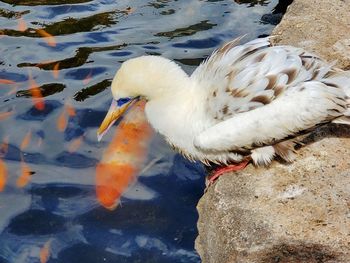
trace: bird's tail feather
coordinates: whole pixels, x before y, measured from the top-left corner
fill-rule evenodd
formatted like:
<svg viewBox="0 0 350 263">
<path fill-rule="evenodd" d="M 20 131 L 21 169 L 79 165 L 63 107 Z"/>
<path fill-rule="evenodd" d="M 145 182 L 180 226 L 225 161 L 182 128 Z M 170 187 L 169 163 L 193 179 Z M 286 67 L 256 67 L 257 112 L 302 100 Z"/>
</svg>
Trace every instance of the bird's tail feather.
<svg viewBox="0 0 350 263">
<path fill-rule="evenodd" d="M 333 120 L 332 123 L 341 124 L 350 125 L 350 116 L 342 116 L 340 117 L 339 117 Z"/>
<path fill-rule="evenodd" d="M 331 83 L 343 89 L 347 97 L 347 109 L 344 113 L 343 111 L 343 116 L 337 118 L 332 121 L 333 123 L 344 124 L 350 125 L 350 71 L 340 71 L 328 78 L 326 79 Z"/>
</svg>

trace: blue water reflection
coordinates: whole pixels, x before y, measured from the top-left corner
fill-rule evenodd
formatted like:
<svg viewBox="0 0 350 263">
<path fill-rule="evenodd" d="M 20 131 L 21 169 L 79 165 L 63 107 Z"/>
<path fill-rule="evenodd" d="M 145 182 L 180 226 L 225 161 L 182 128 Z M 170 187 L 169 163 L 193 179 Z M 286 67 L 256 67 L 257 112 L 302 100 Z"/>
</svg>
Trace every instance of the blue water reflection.
<svg viewBox="0 0 350 263">
<path fill-rule="evenodd" d="M 236 36 L 246 35 L 246 41 L 271 32 L 273 26 L 260 20 L 263 15 L 270 13 L 279 1 L 234 1 L 230 0 L 212 1 L 183 0 L 87 1 L 71 0 L 59 5 L 53 0 L 0 0 L 0 79 L 13 80 L 16 84 L 0 83 L 0 113 L 11 112 L 10 116 L 0 121 L 0 144 L 9 140 L 8 150 L 0 149 L 0 159 L 5 162 L 8 172 L 6 186 L 0 194 L 0 263 L 40 263 L 40 250 L 49 242 L 49 263 L 60 262 L 201 262 L 194 248 L 194 241 L 197 235 L 196 222 L 198 217 L 195 207 L 204 190 L 204 170 L 201 165 L 191 163 L 170 149 L 158 135 L 153 138 L 145 166 L 151 163 L 150 168 L 140 174 L 138 180 L 122 197 L 120 206 L 114 211 L 105 210 L 97 201 L 95 194 L 95 168 L 113 133 L 108 134 L 100 144 L 96 139 L 96 131 L 105 114 L 110 102 L 109 84 L 120 64 L 127 59 L 146 54 L 161 55 L 176 60 L 189 74 L 214 48 Z M 30 76 L 40 87 L 45 97 L 45 108 L 42 112 L 34 108 L 28 92 Z M 57 128 L 57 121 L 67 101 L 76 109 L 76 115 L 68 118 L 67 128 L 61 133 Z M 16 183 L 21 173 L 23 161 L 29 166 L 31 176 L 30 183 L 23 188 L 16 187 Z M 35 32 L 36 28 L 42 28 L 56 37 L 57 46 L 51 46 Z M 76 138 L 82 138 L 82 143 L 76 152 L 69 152 L 69 145 Z M 31 136 L 28 146 L 21 150 L 21 143 L 28 132 Z M 18 23 L 20 17 L 25 21 L 28 29 L 19 32 Z M 58 62 L 60 69 L 57 80 L 53 72 L 53 68 Z"/>
</svg>

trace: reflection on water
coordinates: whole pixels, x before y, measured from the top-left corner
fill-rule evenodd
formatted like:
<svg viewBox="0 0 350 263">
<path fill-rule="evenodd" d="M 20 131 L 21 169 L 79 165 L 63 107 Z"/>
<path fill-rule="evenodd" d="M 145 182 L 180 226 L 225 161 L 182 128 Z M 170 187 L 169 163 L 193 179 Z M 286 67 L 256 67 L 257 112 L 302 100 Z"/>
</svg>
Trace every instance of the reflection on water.
<svg viewBox="0 0 350 263">
<path fill-rule="evenodd" d="M 112 132 L 99 144 L 96 139 L 96 130 L 104 117 L 110 101 L 109 84 L 120 64 L 127 59 L 145 54 L 160 55 L 176 60 L 189 73 L 215 48 L 234 37 L 246 34 L 245 41 L 271 33 L 271 24 L 261 22 L 262 16 L 270 13 L 277 4 L 277 0 L 265 1 L 213 1 L 137 0 L 133 1 L 35 0 L 0 0 L 0 9 L 0 122 L 0 262 L 107 262 L 199 262 L 199 258 L 194 249 L 194 240 L 197 234 L 196 225 L 197 215 L 195 207 L 203 191 L 204 172 L 202 165 L 190 163 L 174 152 L 157 135 L 153 138 L 144 171 L 140 175 L 138 180 L 124 195 L 118 208 L 114 211 L 105 210 L 96 200 L 95 187 L 95 169 L 112 136 Z"/>
</svg>

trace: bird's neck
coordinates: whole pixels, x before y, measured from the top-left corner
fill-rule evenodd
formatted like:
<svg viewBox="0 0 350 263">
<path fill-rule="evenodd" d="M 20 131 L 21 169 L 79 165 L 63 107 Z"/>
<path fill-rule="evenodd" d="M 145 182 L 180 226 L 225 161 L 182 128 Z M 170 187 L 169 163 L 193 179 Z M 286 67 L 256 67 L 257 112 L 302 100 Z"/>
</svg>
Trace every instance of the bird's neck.
<svg viewBox="0 0 350 263">
<path fill-rule="evenodd" d="M 156 88 L 167 90 L 161 97 L 150 99 L 146 105 L 146 111 L 147 117 L 151 125 L 160 133 L 172 144 L 176 147 L 186 151 L 185 147 L 189 145 L 193 145 L 193 140 L 196 135 L 203 130 L 206 125 L 204 115 L 203 91 L 196 86 L 192 79 L 183 72 L 183 74 L 178 74 L 176 78 L 170 74 L 163 74 L 161 79 L 154 85 L 160 85 Z"/>
</svg>

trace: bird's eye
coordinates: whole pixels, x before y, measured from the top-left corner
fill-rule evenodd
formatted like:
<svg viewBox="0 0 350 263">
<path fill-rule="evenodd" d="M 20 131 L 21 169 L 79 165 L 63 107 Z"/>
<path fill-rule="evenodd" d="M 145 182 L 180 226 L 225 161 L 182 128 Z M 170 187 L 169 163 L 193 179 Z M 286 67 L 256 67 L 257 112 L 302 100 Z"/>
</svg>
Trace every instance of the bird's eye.
<svg viewBox="0 0 350 263">
<path fill-rule="evenodd" d="M 130 101 L 132 98 L 128 97 L 129 98 L 121 98 L 117 100 L 117 105 L 120 106 L 121 106 Z"/>
</svg>

